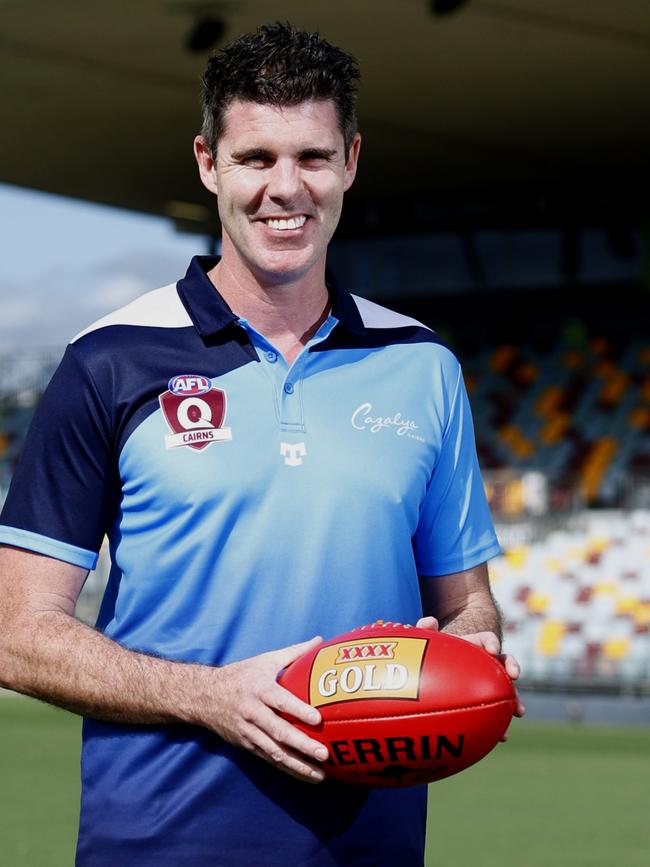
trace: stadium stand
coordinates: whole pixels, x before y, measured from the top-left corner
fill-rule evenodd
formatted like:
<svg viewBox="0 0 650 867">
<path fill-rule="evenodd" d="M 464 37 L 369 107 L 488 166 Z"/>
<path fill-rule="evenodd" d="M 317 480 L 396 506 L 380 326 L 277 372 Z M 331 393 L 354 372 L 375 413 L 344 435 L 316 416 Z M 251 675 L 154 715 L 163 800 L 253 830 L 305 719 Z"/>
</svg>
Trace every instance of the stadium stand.
<svg viewBox="0 0 650 867">
<path fill-rule="evenodd" d="M 622 351 L 603 338 L 593 338 L 578 348 L 565 338 L 547 355 L 529 345 L 501 344 L 464 359 L 468 389 L 477 422 L 477 444 L 483 469 L 508 468 L 521 471 L 536 470 L 545 473 L 551 492 L 572 491 L 586 505 L 612 505 L 621 502 L 629 479 L 650 470 L 650 341 L 631 340 Z"/>
<path fill-rule="evenodd" d="M 511 548 L 489 565 L 493 590 L 503 612 L 506 648 L 522 660 L 527 681 L 603 682 L 616 680 L 629 683 L 650 682 L 650 510 L 638 510 L 631 512 L 583 512 L 576 518 L 582 527 L 554 531 L 534 545 Z"/>
</svg>

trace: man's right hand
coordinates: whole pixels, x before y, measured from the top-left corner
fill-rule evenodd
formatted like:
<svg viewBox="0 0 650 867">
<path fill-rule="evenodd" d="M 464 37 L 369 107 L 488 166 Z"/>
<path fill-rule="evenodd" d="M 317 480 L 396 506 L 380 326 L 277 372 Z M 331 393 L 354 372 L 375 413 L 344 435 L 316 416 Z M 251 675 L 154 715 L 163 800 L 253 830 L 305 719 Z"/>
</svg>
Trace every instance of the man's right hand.
<svg viewBox="0 0 650 867">
<path fill-rule="evenodd" d="M 326 748 L 281 717 L 278 712 L 285 713 L 306 724 L 317 725 L 321 719 L 320 713 L 278 684 L 276 678 L 281 670 L 322 641 L 319 636 L 308 641 L 246 659 L 214 669 L 216 689 L 209 704 L 218 710 L 214 717 L 200 720 L 201 724 L 213 730 L 228 742 L 246 749 L 292 776 L 310 783 L 320 783 L 326 776 L 319 765 L 329 757 Z"/>
<path fill-rule="evenodd" d="M 43 555 L 0 545 L 0 685 L 31 695 L 85 716 L 126 724 L 159 724 L 183 722 L 203 725 L 233 744 L 245 748 L 297 778 L 315 783 L 325 778 L 320 763 L 328 758 L 326 749 L 279 715 L 283 711 L 305 724 L 319 724 L 321 714 L 276 683 L 278 672 L 320 642 L 319 638 L 217 668 L 205 664 L 177 662 L 129 650 L 74 618 L 75 604 L 88 571 Z"/>
</svg>

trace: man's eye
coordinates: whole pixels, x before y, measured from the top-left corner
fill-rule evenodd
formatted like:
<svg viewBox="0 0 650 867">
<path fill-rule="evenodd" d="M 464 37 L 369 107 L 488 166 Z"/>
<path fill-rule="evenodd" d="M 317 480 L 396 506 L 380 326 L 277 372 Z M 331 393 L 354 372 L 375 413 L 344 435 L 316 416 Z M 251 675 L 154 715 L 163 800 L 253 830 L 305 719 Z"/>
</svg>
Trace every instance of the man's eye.
<svg viewBox="0 0 650 867">
<path fill-rule="evenodd" d="M 257 169 L 266 168 L 270 164 L 270 160 L 263 156 L 250 156 L 243 160 L 244 165 L 253 168 L 259 168 Z"/>
<path fill-rule="evenodd" d="M 323 155 L 318 153 L 309 154 L 303 154 L 301 158 L 302 165 L 313 166 L 319 166 L 326 162 L 326 157 Z"/>
</svg>

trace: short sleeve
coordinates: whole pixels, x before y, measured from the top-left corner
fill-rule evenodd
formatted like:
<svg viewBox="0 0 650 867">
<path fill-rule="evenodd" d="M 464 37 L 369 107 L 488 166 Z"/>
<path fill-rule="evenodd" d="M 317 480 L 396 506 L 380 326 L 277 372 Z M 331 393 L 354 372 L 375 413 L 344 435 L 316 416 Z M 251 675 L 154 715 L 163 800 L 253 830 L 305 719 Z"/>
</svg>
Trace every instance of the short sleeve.
<svg viewBox="0 0 650 867">
<path fill-rule="evenodd" d="M 460 368 L 457 364 L 457 380 L 451 383 L 452 395 L 442 437 L 440 450 L 420 510 L 418 525 L 413 541 L 416 566 L 420 575 L 442 575 L 469 569 L 499 554 L 500 548 L 493 526 L 478 463 L 471 412 Z"/>
<path fill-rule="evenodd" d="M 33 551 L 89 569 L 94 568 L 104 535 L 114 517 L 116 488 L 110 419 L 90 372 L 70 345 L 67 350 L 34 415 L 0 518 L 0 542 Z"/>
</svg>

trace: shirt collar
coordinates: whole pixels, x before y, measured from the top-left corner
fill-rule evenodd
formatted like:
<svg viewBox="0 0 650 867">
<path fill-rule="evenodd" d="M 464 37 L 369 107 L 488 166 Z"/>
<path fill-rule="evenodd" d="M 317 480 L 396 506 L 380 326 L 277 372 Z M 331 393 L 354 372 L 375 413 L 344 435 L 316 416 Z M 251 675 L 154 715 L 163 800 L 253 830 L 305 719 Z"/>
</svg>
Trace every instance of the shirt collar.
<svg viewBox="0 0 650 867">
<path fill-rule="evenodd" d="M 194 325 L 201 337 L 211 336 L 239 320 L 222 297 L 208 276 L 208 272 L 219 262 L 219 256 L 194 256 L 191 261 L 185 277 L 178 281 L 177 288 L 180 297 Z M 365 334 L 365 328 L 356 304 L 350 293 L 336 284 L 328 273 L 327 284 L 332 300 L 332 313 L 346 328 L 355 334 Z"/>
</svg>

